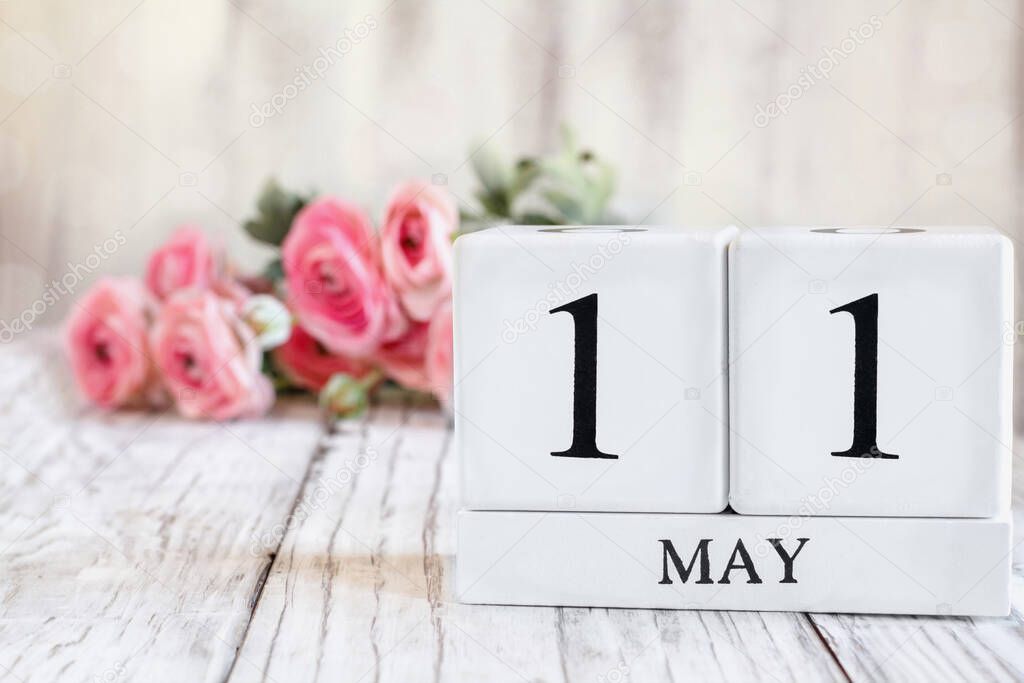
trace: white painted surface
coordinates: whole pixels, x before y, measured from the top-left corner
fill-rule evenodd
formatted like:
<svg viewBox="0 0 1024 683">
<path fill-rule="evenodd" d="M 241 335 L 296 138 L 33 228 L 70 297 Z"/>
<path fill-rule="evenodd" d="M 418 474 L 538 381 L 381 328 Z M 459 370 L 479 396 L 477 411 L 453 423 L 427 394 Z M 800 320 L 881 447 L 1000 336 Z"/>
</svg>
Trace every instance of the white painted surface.
<svg viewBox="0 0 1024 683">
<path fill-rule="evenodd" d="M 731 505 L 740 513 L 763 514 L 984 517 L 1009 509 L 1012 428 L 1012 250 L 1009 240 L 992 229 L 919 226 L 924 232 L 877 234 L 866 228 L 851 234 L 820 233 L 808 228 L 781 228 L 769 234 L 746 232 L 730 248 L 730 313 Z M 833 309 L 877 294 L 877 334 L 876 443 L 881 452 L 898 458 L 832 456 L 850 449 L 854 434 L 855 330 L 870 328 L 870 314 L 855 323 L 853 314 Z M 867 344 L 859 352 L 868 357 L 876 345 Z"/>
<path fill-rule="evenodd" d="M 725 508 L 728 496 L 726 383 L 722 370 L 725 360 L 725 274 L 727 246 L 736 229 L 641 226 L 613 232 L 598 227 L 552 231 L 530 227 L 501 227 L 465 236 L 457 240 L 455 308 L 457 375 L 455 411 L 465 506 L 472 509 L 718 512 Z M 593 363 L 593 358 L 575 358 L 577 327 L 582 338 L 588 322 L 596 325 L 596 444 L 601 453 L 617 458 L 554 456 L 570 449 L 576 427 L 575 405 L 584 403 L 591 381 L 573 384 L 576 367 Z M 596 315 L 554 310 L 596 295 Z M 594 437 L 584 429 L 579 441 Z"/>
<path fill-rule="evenodd" d="M 278 540 L 274 534 L 294 503 L 319 432 L 311 407 L 286 403 L 274 411 L 273 423 L 252 421 L 224 424 L 189 422 L 168 413 L 105 413 L 80 404 L 70 383 L 62 351 L 53 339 L 38 336 L 5 348 L 0 360 L 3 403 L 0 414 L 4 479 L 0 518 L 0 574 L 4 577 L 0 605 L 0 668 L 6 681 L 44 682 L 63 680 L 94 681 L 224 680 L 233 665 Z"/>
<path fill-rule="evenodd" d="M 1010 608 L 1010 519 L 948 519 L 811 517 L 801 518 L 724 514 L 713 515 L 492 512 L 466 510 L 460 513 L 455 597 L 473 604 L 753 610 L 894 614 L 1007 616 Z"/>
<path fill-rule="evenodd" d="M 51 339 L 35 336 L 0 353 L 0 458 L 6 463 L 0 509 L 0 569 L 5 581 L 0 606 L 0 671 L 5 681 L 105 680 L 157 683 L 164 681 L 408 681 L 607 680 L 626 674 L 630 680 L 856 680 L 1014 680 L 1024 677 L 1024 627 L 1019 552 L 1016 548 L 1012 614 L 1006 618 L 896 617 L 778 613 L 474 606 L 459 604 L 452 591 L 458 468 L 444 420 L 435 412 L 382 408 L 363 424 L 341 424 L 317 442 L 318 425 L 311 411 L 292 405 L 268 420 L 225 424 L 188 423 L 166 416 L 146 429 L 150 414 L 102 414 L 82 406 L 73 395 L 60 353 Z M 369 462 L 358 459 L 371 448 L 377 453 Z"/>
</svg>

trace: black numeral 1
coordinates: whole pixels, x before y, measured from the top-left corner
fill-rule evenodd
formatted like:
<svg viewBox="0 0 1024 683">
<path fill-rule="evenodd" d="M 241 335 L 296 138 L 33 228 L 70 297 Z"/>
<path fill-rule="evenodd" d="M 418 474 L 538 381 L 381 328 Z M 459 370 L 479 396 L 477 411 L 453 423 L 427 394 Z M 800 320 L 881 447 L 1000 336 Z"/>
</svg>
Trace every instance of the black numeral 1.
<svg viewBox="0 0 1024 683">
<path fill-rule="evenodd" d="M 552 452 L 551 456 L 564 457 L 618 459 L 618 455 L 608 454 L 599 450 L 596 444 L 597 337 L 598 295 L 594 293 L 553 309 L 549 313 L 568 312 L 574 319 L 574 354 L 573 415 L 573 435 L 570 447 L 566 451 Z"/>
<path fill-rule="evenodd" d="M 831 310 L 831 314 L 842 312 L 850 313 L 854 317 L 855 333 L 854 412 L 853 442 L 850 448 L 844 451 L 832 452 L 832 456 L 847 457 L 871 457 L 897 460 L 898 455 L 881 452 L 877 445 L 877 385 L 878 363 L 878 295 L 875 293 Z"/>
</svg>

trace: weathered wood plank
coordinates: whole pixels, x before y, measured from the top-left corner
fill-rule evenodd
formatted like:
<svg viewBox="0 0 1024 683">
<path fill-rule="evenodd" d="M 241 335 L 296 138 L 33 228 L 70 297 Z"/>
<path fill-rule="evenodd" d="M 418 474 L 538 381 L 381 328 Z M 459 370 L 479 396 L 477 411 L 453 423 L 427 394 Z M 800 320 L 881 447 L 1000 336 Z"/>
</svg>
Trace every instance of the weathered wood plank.
<svg viewBox="0 0 1024 683">
<path fill-rule="evenodd" d="M 428 412 L 381 409 L 360 427 L 341 426 L 317 461 L 299 507 L 309 512 L 295 517 L 272 569 L 231 680 L 475 680 L 618 680 L 630 674 L 633 680 L 726 679 L 770 680 L 800 678 L 842 680 L 842 673 L 804 616 L 791 614 L 694 613 L 635 610 L 565 609 L 460 605 L 452 594 L 449 579 L 454 550 L 454 519 L 458 504 L 454 460 L 442 417 Z"/>
<path fill-rule="evenodd" d="M 241 653 L 246 660 L 262 663 L 257 670 L 238 662 L 231 681 L 272 680 L 287 676 L 305 680 L 412 680 L 432 671 L 436 678 L 451 656 L 445 650 L 445 623 L 440 595 L 447 569 L 433 552 L 425 561 L 424 548 L 450 547 L 451 539 L 437 539 L 439 531 L 450 536 L 449 525 L 438 522 L 440 481 L 450 438 L 442 417 L 430 412 L 382 408 L 360 426 L 341 424 L 316 462 L 315 472 L 301 498 L 302 513 L 294 518 L 268 580 Z"/>
<path fill-rule="evenodd" d="M 813 615 L 812 619 L 852 680 L 877 681 L 992 680 L 1003 681 L 1021 680 L 1024 675 L 1024 634 L 1019 607 L 1015 606 L 1011 616 L 1004 618 L 903 617 L 848 615 Z M 1015 580 L 1015 594 L 1022 595 L 1021 581 L 1018 576 Z"/>
<path fill-rule="evenodd" d="M 539 680 L 917 680 L 949 678 L 1019 680 L 1023 675 L 1024 574 L 1015 575 L 1014 613 L 1006 619 L 969 619 L 463 606 L 451 594 L 457 471 L 445 418 L 435 412 L 409 408 L 381 407 L 360 423 L 340 423 L 322 437 L 311 405 L 286 404 L 267 422 L 197 423 L 159 414 L 104 414 L 82 406 L 74 397 L 53 337 L 35 337 L 9 345 L 0 357 L 0 375 L 11 389 L 0 396 L 0 457 L 8 463 L 0 498 L 0 680 L 183 680 L 240 681 Z"/>
<path fill-rule="evenodd" d="M 559 644 L 565 655 L 568 680 L 616 680 L 615 671 L 634 680 L 723 680 L 768 681 L 791 680 L 847 680 L 803 614 L 787 613 L 702 612 L 696 611 L 559 609 Z"/>
<path fill-rule="evenodd" d="M 311 405 L 283 404 L 269 421 L 228 423 L 188 422 L 169 414 L 106 414 L 80 405 L 71 393 L 61 354 L 51 337 L 34 335 L 3 350 L 4 386 L 0 422 L 5 476 L 0 507 L 0 669 L 12 680 L 223 680 L 233 660 L 272 552 L 256 541 L 282 520 L 295 499 L 321 429 Z"/>
</svg>

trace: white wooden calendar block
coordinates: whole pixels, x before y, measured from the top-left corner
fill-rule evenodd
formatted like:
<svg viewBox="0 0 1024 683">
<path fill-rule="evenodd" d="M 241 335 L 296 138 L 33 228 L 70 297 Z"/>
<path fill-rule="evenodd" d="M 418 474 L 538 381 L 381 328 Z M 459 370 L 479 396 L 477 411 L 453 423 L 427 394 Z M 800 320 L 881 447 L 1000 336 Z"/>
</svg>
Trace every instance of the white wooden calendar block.
<svg viewBox="0 0 1024 683">
<path fill-rule="evenodd" d="M 1011 527 L 1008 514 L 996 519 L 875 518 L 746 516 L 730 513 L 704 515 L 465 511 L 459 513 L 456 597 L 466 603 L 600 607 L 710 609 L 863 613 L 1006 616 L 1010 607 Z"/>
<path fill-rule="evenodd" d="M 780 514 L 981 517 L 1008 510 L 1011 462 L 1012 250 L 1007 238 L 988 228 L 958 227 L 890 228 L 791 228 L 745 231 L 730 248 L 731 505 L 739 513 Z"/>
<path fill-rule="evenodd" d="M 520 227 L 495 228 L 461 237 L 456 243 L 455 322 L 455 418 L 464 505 L 478 509 L 716 512 L 728 505 L 725 354 L 727 244 L 736 232 L 731 228 L 627 227 Z"/>
</svg>

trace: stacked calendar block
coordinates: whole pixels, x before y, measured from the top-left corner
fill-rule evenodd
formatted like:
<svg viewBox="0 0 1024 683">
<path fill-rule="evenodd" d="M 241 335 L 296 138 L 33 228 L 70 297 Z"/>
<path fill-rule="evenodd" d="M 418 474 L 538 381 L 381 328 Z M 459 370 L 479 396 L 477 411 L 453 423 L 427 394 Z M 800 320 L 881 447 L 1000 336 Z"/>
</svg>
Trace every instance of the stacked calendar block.
<svg viewBox="0 0 1024 683">
<path fill-rule="evenodd" d="M 467 235 L 456 242 L 456 437 L 461 458 L 464 505 L 474 509 L 673 512 L 721 512 L 728 503 L 726 340 L 726 252 L 733 229 L 635 228 L 506 228 Z"/>
<path fill-rule="evenodd" d="M 988 228 L 936 227 L 924 229 L 775 229 L 763 239 L 747 232 L 732 244 L 730 270 L 731 425 L 738 437 L 732 441 L 730 502 L 737 513 L 794 515 L 830 481 L 848 479 L 840 494 L 812 514 L 941 517 L 991 517 L 1008 508 L 1012 434 L 1012 346 L 1003 339 L 1012 318 L 1012 250 L 1008 239 Z"/>
<path fill-rule="evenodd" d="M 1012 253 L 1007 239 L 986 228 L 782 228 L 739 231 L 732 227 L 499 227 L 460 238 L 456 245 L 455 328 L 456 440 L 463 480 L 455 592 L 468 603 L 995 615 L 1009 612 L 1011 387 Z"/>
</svg>

